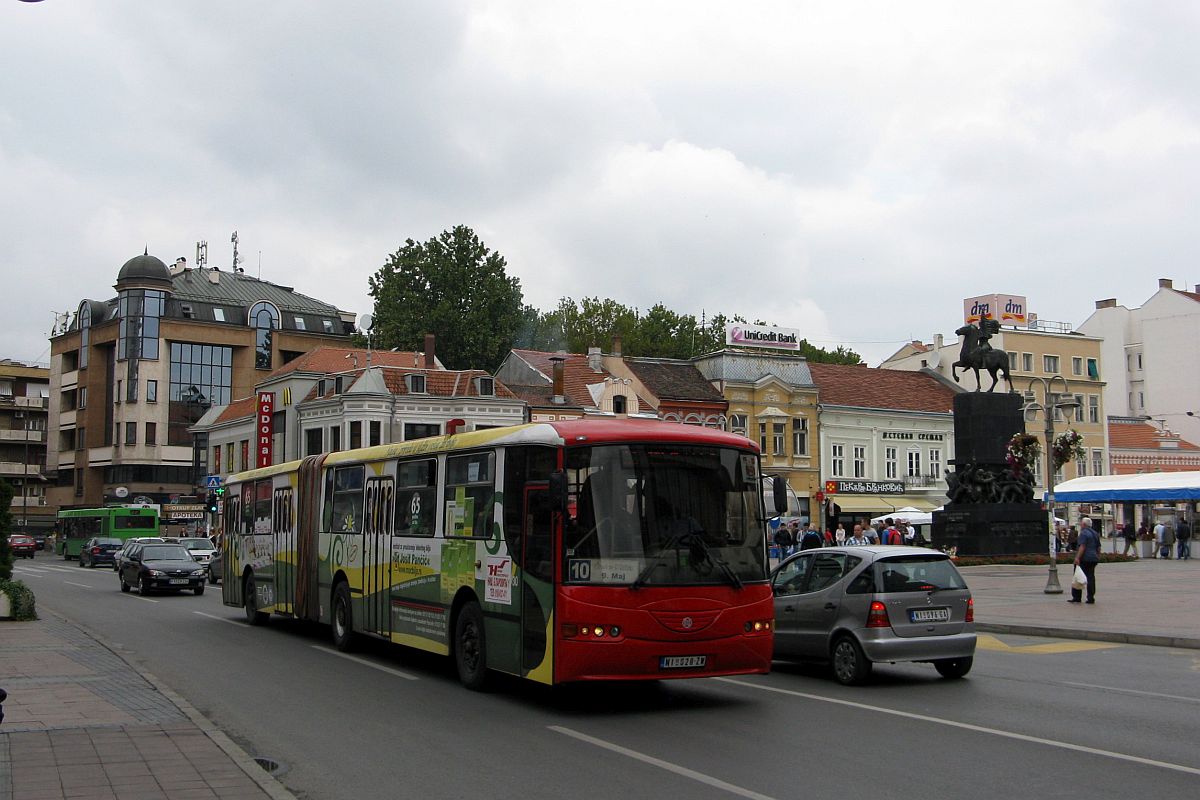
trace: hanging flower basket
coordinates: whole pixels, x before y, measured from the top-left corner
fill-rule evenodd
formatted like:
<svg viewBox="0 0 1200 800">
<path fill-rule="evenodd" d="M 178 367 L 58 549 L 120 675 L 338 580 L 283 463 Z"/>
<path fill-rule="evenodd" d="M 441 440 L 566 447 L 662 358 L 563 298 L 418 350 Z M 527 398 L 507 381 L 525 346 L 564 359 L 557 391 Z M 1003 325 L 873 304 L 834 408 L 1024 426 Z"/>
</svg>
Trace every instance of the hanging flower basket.
<svg viewBox="0 0 1200 800">
<path fill-rule="evenodd" d="M 1032 472 L 1041 455 L 1041 444 L 1037 437 L 1031 434 L 1023 433 L 1017 433 L 1008 441 L 1006 460 L 1014 476 L 1019 476 L 1026 471 Z"/>
<path fill-rule="evenodd" d="M 1072 428 L 1055 437 L 1051 449 L 1051 456 L 1054 469 L 1057 470 L 1070 461 L 1086 459 L 1086 452 L 1083 446 L 1083 436 Z"/>
</svg>

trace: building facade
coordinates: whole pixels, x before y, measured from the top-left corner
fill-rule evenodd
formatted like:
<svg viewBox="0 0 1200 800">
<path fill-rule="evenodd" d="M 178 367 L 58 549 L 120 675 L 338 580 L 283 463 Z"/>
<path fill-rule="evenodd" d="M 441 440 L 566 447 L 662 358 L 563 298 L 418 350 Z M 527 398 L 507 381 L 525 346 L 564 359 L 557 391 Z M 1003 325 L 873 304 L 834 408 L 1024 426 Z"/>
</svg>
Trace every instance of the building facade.
<svg viewBox="0 0 1200 800">
<path fill-rule="evenodd" d="M 195 479 L 207 469 L 196 458 L 205 448 L 194 449 L 191 427 L 209 410 L 250 394 L 257 381 L 277 367 L 321 344 L 346 342 L 353 329 L 353 315 L 284 287 L 235 272 L 204 268 L 189 269 L 182 258 L 172 268 L 145 253 L 123 264 L 116 280 L 117 297 L 106 301 L 82 300 L 68 323 L 51 337 L 48 471 L 56 477 L 51 502 L 62 507 L 85 507 L 132 500 L 161 503 L 195 491 Z"/>
<path fill-rule="evenodd" d="M 511 350 L 496 372 L 496 378 L 528 404 L 529 421 L 548 421 L 579 418 L 586 416 L 656 416 L 652 402 L 638 394 L 633 378 L 616 375 L 606 369 L 601 349 L 593 346 L 586 355 L 518 349 Z"/>
<path fill-rule="evenodd" d="M 0 477 L 13 487 L 14 493 L 11 503 L 12 525 L 15 532 L 46 533 L 53 527 L 57 509 L 49 500 L 46 477 L 49 394 L 49 370 L 45 367 L 26 364 L 8 359 L 0 359 Z"/>
<path fill-rule="evenodd" d="M 1104 403 L 1108 413 L 1117 417 L 1157 419 L 1189 441 L 1200 441 L 1200 352 L 1195 345 L 1200 339 L 1200 285 L 1193 291 L 1175 290 L 1172 280 L 1163 278 L 1154 294 L 1139 308 L 1126 308 L 1114 298 L 1097 301 L 1094 313 L 1078 327 L 1080 331 L 1101 340 L 1105 375 Z"/>
<path fill-rule="evenodd" d="M 692 359 L 696 368 L 728 403 L 727 428 L 759 443 L 764 474 L 782 474 L 799 498 L 801 516 L 815 520 L 818 509 L 817 493 L 821 491 L 818 410 L 818 394 L 807 361 L 802 356 L 726 349 Z"/>
<path fill-rule="evenodd" d="M 946 470 L 954 454 L 953 397 L 959 390 L 927 371 L 913 372 L 855 366 L 812 363 L 808 364 L 819 394 L 821 474 L 828 516 L 836 516 L 849 530 L 854 521 L 892 513 L 907 506 L 926 513 L 946 503 Z"/>
</svg>

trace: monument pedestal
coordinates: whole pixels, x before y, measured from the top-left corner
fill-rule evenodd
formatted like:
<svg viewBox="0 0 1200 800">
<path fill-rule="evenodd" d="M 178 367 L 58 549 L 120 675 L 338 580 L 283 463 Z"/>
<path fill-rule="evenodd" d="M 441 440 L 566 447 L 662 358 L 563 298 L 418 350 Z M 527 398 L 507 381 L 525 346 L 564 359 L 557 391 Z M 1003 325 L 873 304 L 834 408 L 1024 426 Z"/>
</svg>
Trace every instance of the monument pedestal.
<svg viewBox="0 0 1200 800">
<path fill-rule="evenodd" d="M 947 506 L 945 510 L 933 512 L 931 532 L 932 545 L 937 549 L 956 548 L 958 556 L 977 555 L 981 556 L 1025 554 L 1035 553 L 1045 555 L 1049 547 L 1049 522 L 1047 513 L 1038 503 L 1028 504 L 980 504 Z"/>
</svg>

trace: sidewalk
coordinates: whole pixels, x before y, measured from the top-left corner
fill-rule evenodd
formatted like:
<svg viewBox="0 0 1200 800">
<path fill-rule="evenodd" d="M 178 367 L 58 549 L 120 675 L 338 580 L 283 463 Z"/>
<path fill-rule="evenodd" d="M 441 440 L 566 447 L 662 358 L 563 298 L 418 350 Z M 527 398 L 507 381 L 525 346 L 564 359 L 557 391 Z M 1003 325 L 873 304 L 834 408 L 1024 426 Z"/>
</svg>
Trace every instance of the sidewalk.
<svg viewBox="0 0 1200 800">
<path fill-rule="evenodd" d="M 0 800 L 152 800 L 187 800 L 205 798 L 295 800 L 285 788 L 179 696 L 74 625 L 42 609 L 40 620 L 29 622 L 0 621 L 0 684 L 10 694 L 3 706 L 5 718 L 0 725 Z"/>
<path fill-rule="evenodd" d="M 960 569 L 974 597 L 976 628 L 982 632 L 1007 633 L 1200 649 L 1200 613 L 1196 613 L 1200 596 L 1200 560 L 1142 560 L 1124 563 L 1101 563 L 1097 568 L 1096 604 L 1067 604 L 1073 568 L 1070 563 L 1058 565 L 1058 576 L 1063 594 L 1044 594 L 1049 567 L 1002 566 L 966 567 Z"/>
</svg>

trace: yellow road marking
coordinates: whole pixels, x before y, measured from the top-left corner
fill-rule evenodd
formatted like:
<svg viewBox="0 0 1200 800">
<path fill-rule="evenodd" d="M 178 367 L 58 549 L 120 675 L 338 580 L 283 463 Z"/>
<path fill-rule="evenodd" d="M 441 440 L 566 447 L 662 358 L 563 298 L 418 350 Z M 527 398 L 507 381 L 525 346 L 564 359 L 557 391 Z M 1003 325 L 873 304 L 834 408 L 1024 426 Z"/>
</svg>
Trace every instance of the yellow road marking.
<svg viewBox="0 0 1200 800">
<path fill-rule="evenodd" d="M 977 639 L 977 649 L 1006 652 L 1033 654 L 1056 654 L 1082 652 L 1119 647 L 1123 645 L 1113 643 L 1084 641 L 1078 640 L 1065 640 L 1055 641 L 1043 644 L 1019 646 L 1012 646 L 989 634 L 978 634 Z"/>
</svg>

